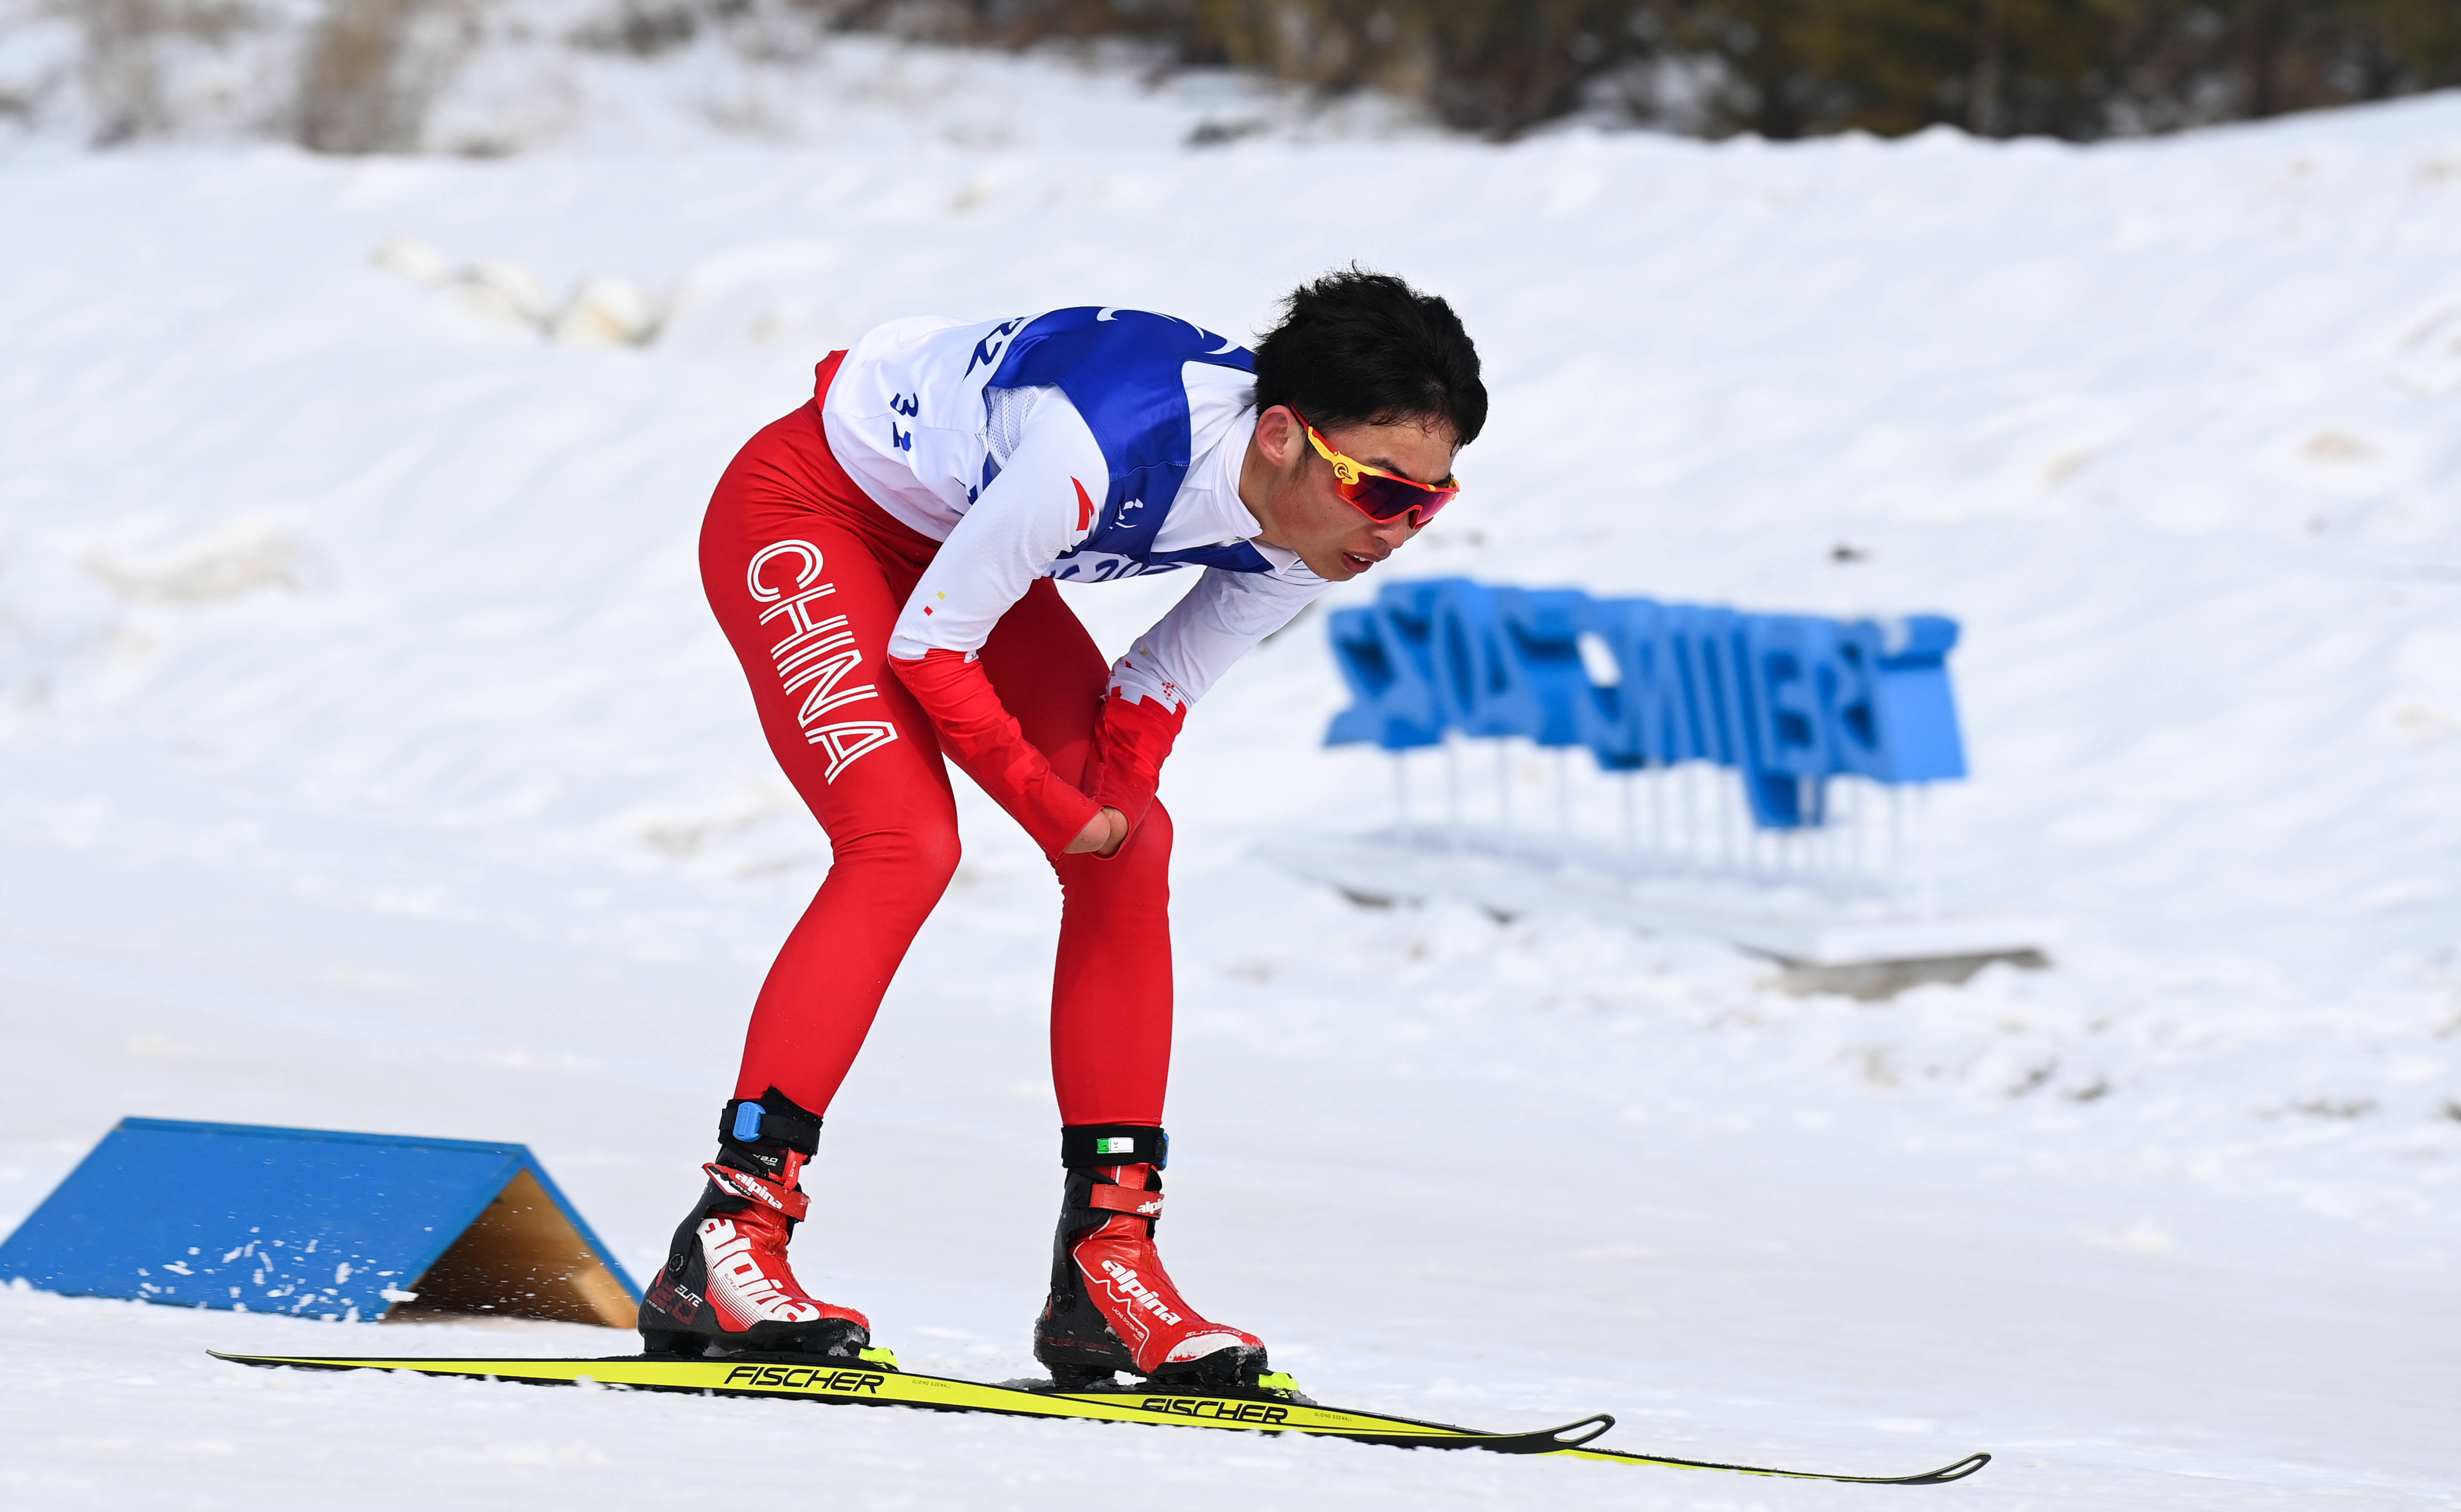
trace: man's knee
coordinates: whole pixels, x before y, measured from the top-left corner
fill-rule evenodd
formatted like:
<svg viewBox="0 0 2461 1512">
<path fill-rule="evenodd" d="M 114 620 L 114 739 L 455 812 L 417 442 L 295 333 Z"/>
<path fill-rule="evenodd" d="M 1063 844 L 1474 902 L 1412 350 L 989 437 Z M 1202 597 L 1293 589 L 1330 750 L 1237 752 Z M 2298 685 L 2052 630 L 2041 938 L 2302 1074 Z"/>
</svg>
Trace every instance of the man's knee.
<svg viewBox="0 0 2461 1512">
<path fill-rule="evenodd" d="M 1160 799 L 1152 801 L 1131 838 L 1131 842 L 1141 844 L 1166 861 L 1174 836 L 1172 820 Z"/>
<path fill-rule="evenodd" d="M 913 863 L 919 875 L 928 880 L 935 897 L 946 888 L 953 877 L 961 859 L 961 844 L 957 826 L 952 813 L 944 820 L 916 826 L 912 842 Z"/>
<path fill-rule="evenodd" d="M 1086 854 L 1055 857 L 1054 865 L 1064 884 L 1091 884 L 1105 888 L 1125 885 L 1143 885 L 1166 878 L 1173 837 L 1172 821 L 1159 801 L 1152 803 L 1120 850 L 1108 858 Z"/>
<path fill-rule="evenodd" d="M 943 812 L 919 803 L 914 809 L 848 836 L 833 837 L 833 869 L 850 867 L 870 873 L 883 882 L 892 877 L 901 884 L 936 901 L 952 880 L 961 857 L 959 833 L 953 810 Z"/>
</svg>

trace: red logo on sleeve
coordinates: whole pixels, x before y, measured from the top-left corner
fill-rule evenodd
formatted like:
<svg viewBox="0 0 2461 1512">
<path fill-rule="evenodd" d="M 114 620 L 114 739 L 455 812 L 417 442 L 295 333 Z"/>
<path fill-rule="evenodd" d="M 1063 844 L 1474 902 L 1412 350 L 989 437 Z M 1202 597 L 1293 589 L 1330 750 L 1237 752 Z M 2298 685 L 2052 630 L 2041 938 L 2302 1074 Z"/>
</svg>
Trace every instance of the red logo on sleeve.
<svg viewBox="0 0 2461 1512">
<path fill-rule="evenodd" d="M 1095 506 L 1082 483 L 1072 477 L 1071 481 L 1075 487 L 1079 505 L 1079 517 L 1076 527 L 1080 532 L 1091 528 L 1095 515 Z"/>
</svg>

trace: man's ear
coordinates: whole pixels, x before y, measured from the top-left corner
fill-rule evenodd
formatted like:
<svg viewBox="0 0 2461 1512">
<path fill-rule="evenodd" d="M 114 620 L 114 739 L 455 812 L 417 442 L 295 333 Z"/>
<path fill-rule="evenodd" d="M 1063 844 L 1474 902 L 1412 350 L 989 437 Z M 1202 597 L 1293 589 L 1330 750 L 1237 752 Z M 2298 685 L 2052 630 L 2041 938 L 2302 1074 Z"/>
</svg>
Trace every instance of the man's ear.
<svg viewBox="0 0 2461 1512">
<path fill-rule="evenodd" d="M 1295 448 L 1304 444 L 1303 433 L 1294 412 L 1284 406 L 1277 405 L 1265 411 L 1259 419 L 1255 437 L 1260 455 L 1276 470 L 1287 469 L 1293 459 Z"/>
</svg>

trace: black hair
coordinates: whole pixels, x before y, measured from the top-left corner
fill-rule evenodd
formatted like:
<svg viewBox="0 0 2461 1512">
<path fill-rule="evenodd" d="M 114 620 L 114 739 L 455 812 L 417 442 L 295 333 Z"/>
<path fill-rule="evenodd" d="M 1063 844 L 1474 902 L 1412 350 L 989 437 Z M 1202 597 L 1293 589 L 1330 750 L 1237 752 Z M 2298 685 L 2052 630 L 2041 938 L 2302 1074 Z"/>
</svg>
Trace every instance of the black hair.
<svg viewBox="0 0 2461 1512">
<path fill-rule="evenodd" d="M 1297 287 L 1284 301 L 1285 317 L 1255 347 L 1255 396 L 1259 412 L 1279 405 L 1294 409 L 1320 430 L 1347 425 L 1434 418 L 1449 423 L 1460 445 L 1474 440 L 1483 427 L 1488 406 L 1476 350 L 1450 306 L 1441 297 L 1421 293 L 1397 277 L 1352 265 Z"/>
</svg>

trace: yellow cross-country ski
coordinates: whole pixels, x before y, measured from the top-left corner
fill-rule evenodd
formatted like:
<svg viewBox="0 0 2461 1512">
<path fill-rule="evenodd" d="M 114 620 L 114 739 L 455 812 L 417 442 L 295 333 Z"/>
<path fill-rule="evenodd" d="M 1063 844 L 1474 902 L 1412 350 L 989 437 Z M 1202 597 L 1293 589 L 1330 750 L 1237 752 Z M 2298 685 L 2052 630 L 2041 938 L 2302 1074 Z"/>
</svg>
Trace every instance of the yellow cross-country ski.
<svg viewBox="0 0 2461 1512">
<path fill-rule="evenodd" d="M 1401 1447 L 1472 1449 L 1801 1479 L 1880 1484 L 1937 1484 L 1962 1479 L 1990 1461 L 1983 1452 L 1924 1474 L 1895 1477 L 1836 1474 L 1712 1462 L 1587 1447 L 1616 1423 L 1604 1413 L 1547 1430 L 1504 1434 L 1324 1406 L 1305 1398 L 1287 1375 L 1266 1375 L 1252 1393 L 1122 1387 L 1065 1391 L 1031 1383 L 997 1385 L 900 1371 L 887 1350 L 842 1361 L 782 1355 L 687 1359 L 634 1355 L 589 1359 L 281 1356 L 213 1352 L 216 1357 L 244 1365 L 325 1370 L 367 1369 L 547 1385 L 593 1384 L 612 1388 L 725 1395 L 781 1396 L 824 1402 L 1306 1435 Z"/>
</svg>

